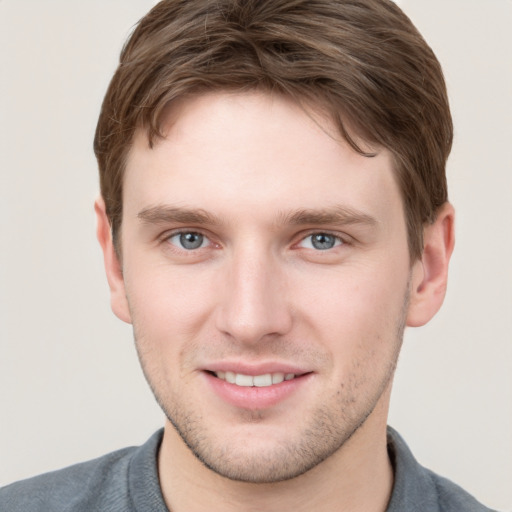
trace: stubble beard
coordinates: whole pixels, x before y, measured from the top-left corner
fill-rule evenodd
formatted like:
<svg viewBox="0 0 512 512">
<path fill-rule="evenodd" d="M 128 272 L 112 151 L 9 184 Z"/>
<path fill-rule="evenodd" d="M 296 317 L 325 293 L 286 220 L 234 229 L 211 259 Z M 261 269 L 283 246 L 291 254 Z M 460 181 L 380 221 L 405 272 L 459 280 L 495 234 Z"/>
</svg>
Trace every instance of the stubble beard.
<svg viewBox="0 0 512 512">
<path fill-rule="evenodd" d="M 309 471 L 340 450 L 365 423 L 374 410 L 383 395 L 391 386 L 403 339 L 409 296 L 408 290 L 405 295 L 401 315 L 396 326 L 396 337 L 394 346 L 380 379 L 370 390 L 369 396 L 361 397 L 358 390 L 369 376 L 352 376 L 309 414 L 309 419 L 302 427 L 298 435 L 290 436 L 285 432 L 280 440 L 276 441 L 271 449 L 263 450 L 257 448 L 251 450 L 250 439 L 242 440 L 226 440 L 224 445 L 207 432 L 208 418 L 203 416 L 201 412 L 189 407 L 171 397 L 164 397 L 156 388 L 161 386 L 154 385 L 143 356 L 136 330 L 134 325 L 136 345 L 144 374 L 158 403 L 179 436 L 195 457 L 206 467 L 221 476 L 235 481 L 264 484 L 279 482 L 297 477 Z M 247 424 L 265 422 L 265 411 L 244 411 L 240 417 Z M 292 421 L 298 423 L 304 421 L 299 417 L 293 417 Z"/>
</svg>

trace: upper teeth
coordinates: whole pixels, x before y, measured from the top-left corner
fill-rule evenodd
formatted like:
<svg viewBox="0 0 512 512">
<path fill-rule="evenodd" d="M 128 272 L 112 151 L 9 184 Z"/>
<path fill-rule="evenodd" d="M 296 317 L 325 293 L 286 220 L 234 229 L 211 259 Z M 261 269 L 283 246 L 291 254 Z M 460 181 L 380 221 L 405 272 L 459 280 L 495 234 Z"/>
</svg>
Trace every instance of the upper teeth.
<svg viewBox="0 0 512 512">
<path fill-rule="evenodd" d="M 278 384 L 286 380 L 290 380 L 294 378 L 296 374 L 288 373 L 290 374 L 278 373 L 266 374 L 254 376 L 247 375 L 236 373 L 229 371 L 219 371 L 214 373 L 218 378 L 239 386 L 252 387 L 250 386 L 263 387 L 270 386 L 273 384 Z"/>
</svg>

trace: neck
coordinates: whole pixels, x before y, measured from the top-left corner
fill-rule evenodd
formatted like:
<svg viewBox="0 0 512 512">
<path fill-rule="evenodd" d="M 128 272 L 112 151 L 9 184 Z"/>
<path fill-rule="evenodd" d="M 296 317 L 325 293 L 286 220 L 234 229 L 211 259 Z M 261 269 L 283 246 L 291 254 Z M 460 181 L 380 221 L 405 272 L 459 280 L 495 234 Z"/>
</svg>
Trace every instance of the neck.
<svg viewBox="0 0 512 512">
<path fill-rule="evenodd" d="M 341 512 L 384 512 L 389 501 L 393 484 L 393 470 L 387 453 L 386 430 L 386 416 L 375 410 L 368 419 L 340 449 L 313 469 L 298 477 L 285 481 L 268 484 L 257 484 L 234 481 L 216 474 L 201 463 L 183 442 L 170 423 L 166 424 L 163 440 L 159 456 L 159 475 L 164 499 L 171 512 L 211 512 L 213 502 L 216 509 L 231 512 L 242 510 L 249 512 L 280 512 L 284 510 L 329 512 L 335 510 Z"/>
</svg>

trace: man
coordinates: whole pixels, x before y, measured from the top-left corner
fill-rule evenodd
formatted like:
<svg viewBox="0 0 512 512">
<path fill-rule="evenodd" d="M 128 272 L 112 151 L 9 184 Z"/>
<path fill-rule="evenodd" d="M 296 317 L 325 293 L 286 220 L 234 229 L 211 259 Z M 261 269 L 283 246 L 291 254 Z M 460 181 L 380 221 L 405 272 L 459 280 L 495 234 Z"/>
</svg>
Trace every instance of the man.
<svg viewBox="0 0 512 512">
<path fill-rule="evenodd" d="M 445 165 L 451 146 L 452 126 L 441 68 L 428 46 L 397 6 L 384 0 L 337 1 L 163 0 L 142 20 L 122 51 L 121 61 L 105 97 L 94 141 L 100 171 L 101 195 L 95 206 L 114 314 L 133 325 L 137 349 L 146 378 L 169 421 L 141 448 L 123 450 L 93 461 L 7 487 L 0 494 L 0 510 L 202 511 L 212 510 L 488 511 L 454 484 L 419 466 L 398 434 L 386 426 L 391 386 L 405 326 L 423 326 L 442 305 L 453 244 L 453 209 L 447 200 Z"/>
</svg>

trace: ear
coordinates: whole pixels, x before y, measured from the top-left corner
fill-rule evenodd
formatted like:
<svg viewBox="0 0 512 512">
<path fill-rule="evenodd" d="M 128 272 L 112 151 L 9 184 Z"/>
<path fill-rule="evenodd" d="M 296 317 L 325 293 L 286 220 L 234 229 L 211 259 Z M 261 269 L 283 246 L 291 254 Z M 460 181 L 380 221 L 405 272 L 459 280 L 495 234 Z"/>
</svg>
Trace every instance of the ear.
<svg viewBox="0 0 512 512">
<path fill-rule="evenodd" d="M 435 222 L 424 229 L 424 247 L 421 259 L 415 262 L 412 269 L 412 274 L 409 306 L 407 320 L 407 326 L 416 327 L 426 324 L 437 312 L 443 303 L 446 291 L 449 261 L 454 247 L 454 210 L 451 204 L 445 203 L 439 210 Z"/>
<path fill-rule="evenodd" d="M 95 202 L 95 209 L 97 220 L 97 238 L 101 246 L 103 253 L 105 270 L 110 290 L 111 300 L 111 307 L 116 316 L 127 323 L 131 323 L 131 319 L 126 295 L 121 263 L 114 247 L 110 225 L 106 212 L 105 204 L 101 195 Z"/>
</svg>

